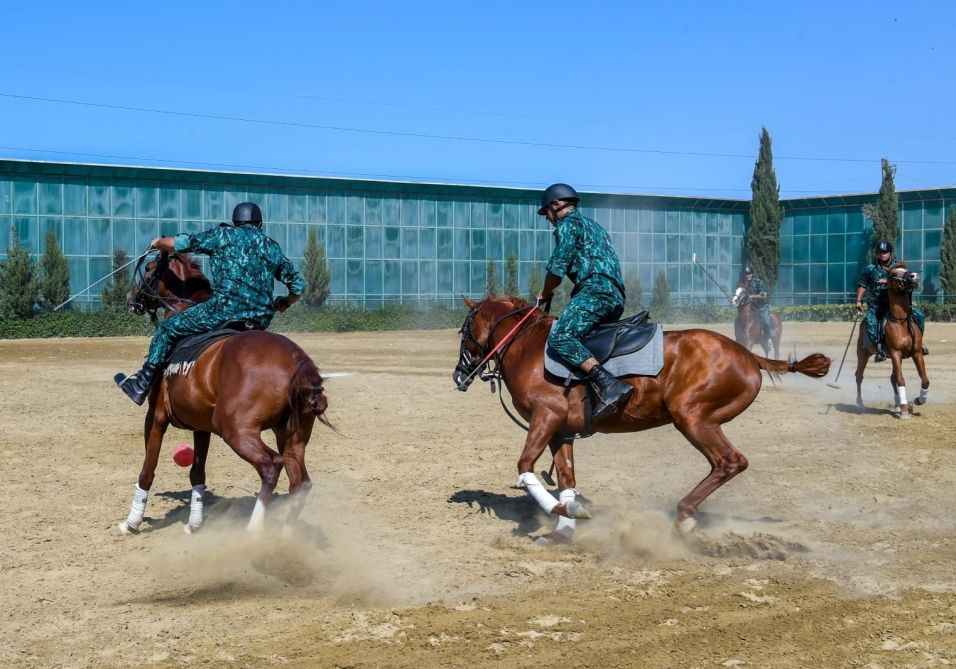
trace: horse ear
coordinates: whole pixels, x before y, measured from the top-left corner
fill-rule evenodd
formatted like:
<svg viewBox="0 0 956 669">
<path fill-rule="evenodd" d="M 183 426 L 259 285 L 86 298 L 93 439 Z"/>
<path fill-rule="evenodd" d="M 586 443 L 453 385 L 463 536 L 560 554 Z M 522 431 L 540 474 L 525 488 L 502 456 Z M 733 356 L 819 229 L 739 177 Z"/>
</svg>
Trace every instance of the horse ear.
<svg viewBox="0 0 956 669">
<path fill-rule="evenodd" d="M 478 303 L 464 295 L 461 296 L 464 302 L 469 309 L 472 309 L 476 307 Z"/>
</svg>

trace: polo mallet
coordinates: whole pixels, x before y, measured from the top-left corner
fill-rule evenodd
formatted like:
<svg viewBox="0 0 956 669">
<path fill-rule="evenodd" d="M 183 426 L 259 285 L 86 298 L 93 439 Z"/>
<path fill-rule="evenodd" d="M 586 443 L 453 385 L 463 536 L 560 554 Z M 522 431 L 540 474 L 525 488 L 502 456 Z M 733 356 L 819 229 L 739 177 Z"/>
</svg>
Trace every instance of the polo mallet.
<svg viewBox="0 0 956 669">
<path fill-rule="evenodd" d="M 833 382 L 825 384 L 829 387 L 836 389 L 840 389 L 841 387 L 837 382 L 842 371 L 842 368 L 846 358 L 849 346 L 852 341 L 856 326 L 859 321 L 855 316 L 850 335 L 846 345 L 844 353 L 836 376 Z"/>
<path fill-rule="evenodd" d="M 728 300 L 732 300 L 732 298 L 723 287 L 717 280 L 704 266 L 697 262 L 696 257 L 696 253 L 692 253 L 692 263 L 701 269 L 721 291 L 728 299 Z"/>
</svg>

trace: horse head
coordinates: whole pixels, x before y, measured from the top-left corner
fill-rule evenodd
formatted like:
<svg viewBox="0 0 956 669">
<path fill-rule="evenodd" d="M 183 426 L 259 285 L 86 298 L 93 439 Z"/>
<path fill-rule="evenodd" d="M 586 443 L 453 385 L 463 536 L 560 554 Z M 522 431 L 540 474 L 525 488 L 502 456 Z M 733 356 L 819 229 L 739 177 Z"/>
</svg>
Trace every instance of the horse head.
<svg viewBox="0 0 956 669">
<path fill-rule="evenodd" d="M 459 391 L 466 391 L 476 376 L 484 380 L 491 378 L 491 374 L 485 371 L 490 358 L 490 352 L 495 345 L 494 334 L 497 327 L 507 318 L 535 307 L 520 298 L 505 296 L 492 296 L 479 301 L 472 300 L 463 296 L 463 301 L 469 307 L 469 311 L 459 332 L 461 336 L 461 343 L 459 360 L 453 373 L 453 378 Z"/>
<path fill-rule="evenodd" d="M 908 294 L 913 292 L 920 284 L 920 277 L 918 272 L 911 272 L 903 261 L 894 264 L 888 271 L 887 287 L 890 291 L 900 294 Z"/>
<path fill-rule="evenodd" d="M 134 283 L 127 296 L 126 304 L 128 312 L 137 315 L 149 314 L 154 325 L 157 321 L 157 312 L 161 307 L 168 314 L 178 312 L 194 304 L 208 299 L 211 293 L 211 288 L 198 263 L 190 258 L 188 254 L 170 254 L 162 252 L 144 264 L 144 259 L 140 260 L 134 273 Z"/>
</svg>

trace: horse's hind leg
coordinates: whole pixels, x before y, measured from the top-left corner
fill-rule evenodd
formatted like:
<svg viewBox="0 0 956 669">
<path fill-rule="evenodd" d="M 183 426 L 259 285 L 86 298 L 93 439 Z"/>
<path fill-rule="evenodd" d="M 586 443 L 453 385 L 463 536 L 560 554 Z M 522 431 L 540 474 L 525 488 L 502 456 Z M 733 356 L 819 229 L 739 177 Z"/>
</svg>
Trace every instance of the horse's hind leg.
<svg viewBox="0 0 956 669">
<path fill-rule="evenodd" d="M 261 487 L 256 500 L 255 506 L 247 527 L 250 534 L 260 534 L 264 528 L 264 520 L 265 508 L 273 494 L 283 465 L 283 457 L 271 449 L 262 441 L 259 428 L 251 428 L 228 430 L 222 434 L 223 438 L 240 457 L 254 466 L 260 476 L 261 482 Z"/>
<path fill-rule="evenodd" d="M 921 344 L 916 349 L 913 355 L 913 360 L 921 381 L 921 388 L 919 396 L 913 400 L 915 405 L 922 405 L 926 403 L 928 398 L 928 391 L 930 384 L 926 371 L 925 360 L 924 356 L 921 350 Z"/>
<path fill-rule="evenodd" d="M 690 531 L 696 524 L 693 517 L 699 506 L 711 493 L 735 476 L 746 469 L 748 465 L 747 459 L 729 440 L 723 432 L 719 424 L 690 423 L 675 423 L 678 429 L 707 459 L 711 466 L 711 472 L 697 486 L 678 503 L 675 523 L 682 532 Z"/>
<path fill-rule="evenodd" d="M 193 433 L 194 459 L 189 473 L 191 487 L 189 519 L 185 527 L 186 533 L 190 534 L 200 529 L 204 519 L 204 504 L 203 500 L 205 489 L 206 475 L 205 468 L 210 442 L 210 432 L 196 431 Z"/>
<path fill-rule="evenodd" d="M 310 414 L 302 418 L 303 424 L 296 426 L 291 432 L 281 429 L 274 430 L 279 451 L 283 458 L 284 467 L 289 479 L 289 490 L 291 500 L 287 524 L 291 525 L 298 521 L 300 515 L 305 506 L 308 494 L 312 487 L 312 483 L 307 471 L 305 460 L 305 452 L 314 422 L 314 417 Z"/>
</svg>

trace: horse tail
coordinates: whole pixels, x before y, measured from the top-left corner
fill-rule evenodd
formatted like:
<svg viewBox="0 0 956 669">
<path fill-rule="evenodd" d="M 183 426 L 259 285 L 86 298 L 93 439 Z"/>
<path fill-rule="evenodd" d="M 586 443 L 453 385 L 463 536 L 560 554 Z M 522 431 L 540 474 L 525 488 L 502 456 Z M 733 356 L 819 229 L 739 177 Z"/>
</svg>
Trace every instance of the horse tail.
<svg viewBox="0 0 956 669">
<path fill-rule="evenodd" d="M 337 432 L 337 428 L 331 424 L 324 415 L 327 407 L 327 401 L 323 392 L 323 380 L 317 367 L 311 359 L 307 358 L 298 361 L 290 380 L 289 391 L 289 406 L 293 416 L 311 411 L 321 422 Z"/>
<path fill-rule="evenodd" d="M 831 362 L 831 358 L 819 353 L 813 353 L 800 360 L 793 359 L 785 360 L 773 360 L 758 355 L 752 354 L 756 360 L 760 369 L 766 371 L 772 375 L 797 372 L 815 378 L 822 378 L 828 374 Z"/>
</svg>

